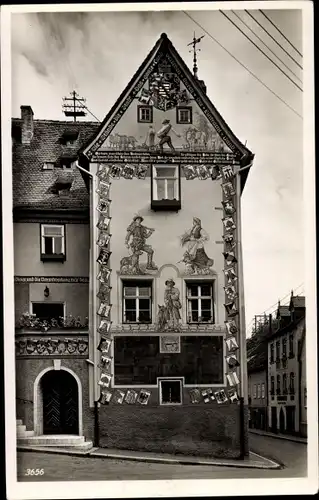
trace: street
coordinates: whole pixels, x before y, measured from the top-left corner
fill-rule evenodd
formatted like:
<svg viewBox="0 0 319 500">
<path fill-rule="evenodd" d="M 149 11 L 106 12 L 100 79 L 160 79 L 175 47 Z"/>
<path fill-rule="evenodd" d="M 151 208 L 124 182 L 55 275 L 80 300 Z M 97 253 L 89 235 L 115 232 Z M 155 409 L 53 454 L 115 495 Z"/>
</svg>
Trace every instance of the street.
<svg viewBox="0 0 319 500">
<path fill-rule="evenodd" d="M 277 470 L 194 465 L 164 464 L 98 458 L 73 456 L 31 452 L 18 452 L 18 481 L 71 481 L 119 480 L 193 479 L 267 478 L 301 477 L 306 475 L 306 464 L 307 448 L 305 444 L 258 435 L 250 434 L 250 446 L 252 451 L 279 462 L 284 465 L 283 469 Z M 44 474 L 37 476 L 27 476 L 27 469 L 38 469 L 44 469 Z"/>
</svg>

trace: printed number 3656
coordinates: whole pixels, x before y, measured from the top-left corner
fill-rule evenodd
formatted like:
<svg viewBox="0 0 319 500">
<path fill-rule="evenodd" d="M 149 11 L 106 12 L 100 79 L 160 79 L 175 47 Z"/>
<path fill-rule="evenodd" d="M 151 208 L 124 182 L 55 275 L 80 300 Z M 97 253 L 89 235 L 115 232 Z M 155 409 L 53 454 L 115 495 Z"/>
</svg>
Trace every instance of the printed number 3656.
<svg viewBox="0 0 319 500">
<path fill-rule="evenodd" d="M 40 469 L 36 468 L 38 469 L 27 469 L 26 473 L 24 474 L 27 476 L 39 475 L 43 475 L 44 473 L 44 469 Z"/>
</svg>

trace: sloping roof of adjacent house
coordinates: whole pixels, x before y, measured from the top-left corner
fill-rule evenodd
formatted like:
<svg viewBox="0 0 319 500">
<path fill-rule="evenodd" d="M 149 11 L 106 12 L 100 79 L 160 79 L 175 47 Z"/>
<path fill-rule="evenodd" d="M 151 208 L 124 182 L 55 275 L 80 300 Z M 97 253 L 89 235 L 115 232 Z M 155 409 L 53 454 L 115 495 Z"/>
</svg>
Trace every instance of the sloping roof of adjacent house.
<svg viewBox="0 0 319 500">
<path fill-rule="evenodd" d="M 78 151 L 95 133 L 98 128 L 98 123 L 92 122 L 77 122 L 42 120 L 33 120 L 33 137 L 30 144 L 21 144 L 21 135 L 22 119 L 12 118 L 12 148 L 13 154 L 12 158 L 13 180 L 13 206 L 15 210 L 20 209 L 77 209 L 81 210 L 89 208 L 89 194 L 82 176 L 79 170 L 75 168 L 70 173 L 66 174 L 59 167 L 52 170 L 43 170 L 43 164 L 49 162 L 59 163 L 62 158 L 76 158 Z M 52 193 L 52 188 L 60 175 L 68 175 L 73 179 L 71 190 L 60 195 Z M 64 134 L 72 135 L 75 131 L 79 133 L 73 146 L 62 145 L 61 139 Z"/>
<path fill-rule="evenodd" d="M 278 316 L 282 318 L 285 317 L 290 317 L 290 310 L 289 306 L 285 305 L 284 306 L 280 305 L 279 306 L 277 310 L 277 318 Z"/>
<path fill-rule="evenodd" d="M 292 296 L 289 308 L 293 307 L 296 308 L 305 308 L 305 297 L 303 296 Z"/>
</svg>

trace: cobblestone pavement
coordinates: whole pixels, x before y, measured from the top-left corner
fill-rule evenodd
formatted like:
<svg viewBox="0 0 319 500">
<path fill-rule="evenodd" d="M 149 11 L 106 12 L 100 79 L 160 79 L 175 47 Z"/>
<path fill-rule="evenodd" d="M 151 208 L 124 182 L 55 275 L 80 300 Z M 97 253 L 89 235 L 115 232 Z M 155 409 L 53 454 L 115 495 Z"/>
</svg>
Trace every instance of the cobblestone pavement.
<svg viewBox="0 0 319 500">
<path fill-rule="evenodd" d="M 252 451 L 281 462 L 285 467 L 279 470 L 268 470 L 226 467 L 171 464 L 162 464 L 98 458 L 50 454 L 46 453 L 18 452 L 18 481 L 66 481 L 112 480 L 183 479 L 266 478 L 301 477 L 306 475 L 306 456 L 307 448 L 305 444 L 279 440 L 268 437 L 256 435 L 250 435 L 250 444 Z M 27 476 L 27 469 L 38 469 L 44 468 L 44 474 L 40 476 Z"/>
</svg>

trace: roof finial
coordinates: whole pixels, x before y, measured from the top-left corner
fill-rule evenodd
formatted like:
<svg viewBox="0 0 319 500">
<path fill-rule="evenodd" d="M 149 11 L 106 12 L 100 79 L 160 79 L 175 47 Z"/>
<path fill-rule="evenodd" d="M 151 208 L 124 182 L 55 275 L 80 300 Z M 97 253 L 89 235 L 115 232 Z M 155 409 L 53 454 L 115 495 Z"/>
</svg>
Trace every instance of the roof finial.
<svg viewBox="0 0 319 500">
<path fill-rule="evenodd" d="M 187 45 L 194 47 L 188 52 L 193 52 L 193 64 L 194 62 L 193 69 L 193 73 L 195 78 L 198 78 L 197 73 L 198 73 L 197 60 L 197 51 L 199 51 L 202 49 L 196 48 L 196 46 L 201 40 L 205 35 L 203 35 L 200 37 L 196 39 L 195 33 L 194 31 L 193 41 Z"/>
</svg>

